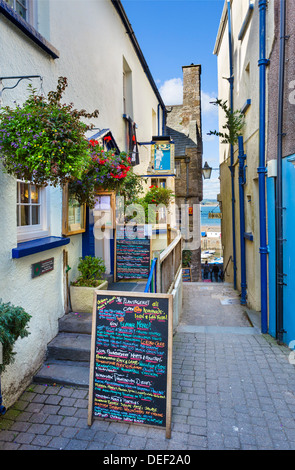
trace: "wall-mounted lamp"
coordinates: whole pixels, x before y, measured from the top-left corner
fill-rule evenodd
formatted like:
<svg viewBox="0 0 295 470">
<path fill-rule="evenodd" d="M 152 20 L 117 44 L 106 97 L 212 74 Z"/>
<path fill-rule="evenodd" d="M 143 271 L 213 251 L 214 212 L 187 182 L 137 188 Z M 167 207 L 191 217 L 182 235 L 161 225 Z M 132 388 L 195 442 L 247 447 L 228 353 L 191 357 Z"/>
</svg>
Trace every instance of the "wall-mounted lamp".
<svg viewBox="0 0 295 470">
<path fill-rule="evenodd" d="M 203 168 L 202 167 L 202 172 L 204 179 L 210 179 L 212 171 L 212 169 L 208 164 L 206 161 Z"/>
</svg>

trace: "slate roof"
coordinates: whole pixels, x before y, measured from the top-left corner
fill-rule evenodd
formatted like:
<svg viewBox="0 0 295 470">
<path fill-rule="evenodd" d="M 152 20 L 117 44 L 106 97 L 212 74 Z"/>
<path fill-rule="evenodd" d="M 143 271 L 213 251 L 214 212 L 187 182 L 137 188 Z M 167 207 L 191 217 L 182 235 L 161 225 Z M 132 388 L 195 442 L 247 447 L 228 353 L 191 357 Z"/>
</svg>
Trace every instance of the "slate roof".
<svg viewBox="0 0 295 470">
<path fill-rule="evenodd" d="M 186 154 L 186 148 L 189 147 L 197 147 L 197 144 L 190 138 L 183 133 L 171 128 L 167 126 L 166 127 L 166 134 L 169 135 L 174 142 L 175 146 L 175 157 L 180 156 L 185 156 Z"/>
</svg>

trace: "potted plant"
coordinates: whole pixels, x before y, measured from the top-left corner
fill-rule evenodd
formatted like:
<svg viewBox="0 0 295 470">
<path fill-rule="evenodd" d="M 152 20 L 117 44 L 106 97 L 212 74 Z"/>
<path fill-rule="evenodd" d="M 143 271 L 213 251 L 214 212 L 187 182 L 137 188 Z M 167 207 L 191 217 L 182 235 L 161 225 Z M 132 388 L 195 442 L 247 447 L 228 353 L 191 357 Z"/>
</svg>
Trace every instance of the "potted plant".
<svg viewBox="0 0 295 470">
<path fill-rule="evenodd" d="M 108 281 L 102 278 L 106 269 L 103 260 L 100 258 L 91 256 L 87 256 L 84 258 L 80 258 L 80 261 L 78 265 L 78 270 L 80 274 L 76 281 L 73 281 L 70 286 L 70 295 L 72 310 L 77 312 L 88 313 L 93 311 L 93 299 L 94 291 L 98 289 L 102 290 L 106 290 L 108 286 Z"/>
</svg>

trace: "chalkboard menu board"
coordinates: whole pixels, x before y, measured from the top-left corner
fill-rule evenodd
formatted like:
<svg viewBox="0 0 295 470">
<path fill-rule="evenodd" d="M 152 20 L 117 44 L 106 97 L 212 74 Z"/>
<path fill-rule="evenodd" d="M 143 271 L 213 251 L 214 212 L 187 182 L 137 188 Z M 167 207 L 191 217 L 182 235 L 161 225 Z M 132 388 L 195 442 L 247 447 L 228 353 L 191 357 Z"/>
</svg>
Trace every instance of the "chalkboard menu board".
<svg viewBox="0 0 295 470">
<path fill-rule="evenodd" d="M 151 241 L 147 235 L 145 235 L 145 225 L 135 226 L 123 226 L 117 225 L 116 228 L 115 273 L 115 280 L 132 279 L 148 279 L 150 269 L 151 253 Z"/>
<path fill-rule="evenodd" d="M 171 379 L 172 357 L 172 295 L 166 294 L 132 293 L 109 291 L 96 291 L 94 297 L 89 394 L 88 425 L 91 425 L 94 418 L 161 427 L 166 428 L 166 437 L 170 438 L 171 416 Z"/>
<path fill-rule="evenodd" d="M 182 268 L 182 276 L 183 282 L 190 282 L 192 281 L 191 268 Z"/>
</svg>

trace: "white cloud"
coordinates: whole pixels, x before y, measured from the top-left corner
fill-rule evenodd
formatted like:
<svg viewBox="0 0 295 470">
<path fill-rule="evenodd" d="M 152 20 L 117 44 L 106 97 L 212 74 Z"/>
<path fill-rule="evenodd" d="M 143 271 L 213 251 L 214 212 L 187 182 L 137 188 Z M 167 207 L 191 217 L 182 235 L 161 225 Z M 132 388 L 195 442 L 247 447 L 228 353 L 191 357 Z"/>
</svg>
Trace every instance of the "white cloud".
<svg viewBox="0 0 295 470">
<path fill-rule="evenodd" d="M 201 99 L 202 113 L 208 115 L 213 115 L 217 116 L 218 114 L 218 107 L 212 104 L 213 103 L 211 102 L 216 100 L 216 95 L 215 93 L 211 93 L 211 94 L 201 91 Z"/>
<path fill-rule="evenodd" d="M 173 79 L 166 80 L 162 86 L 160 88 L 160 93 L 165 104 L 166 105 L 178 105 L 182 104 L 183 100 L 183 86 L 182 79 L 180 78 L 171 78 Z"/>
</svg>

